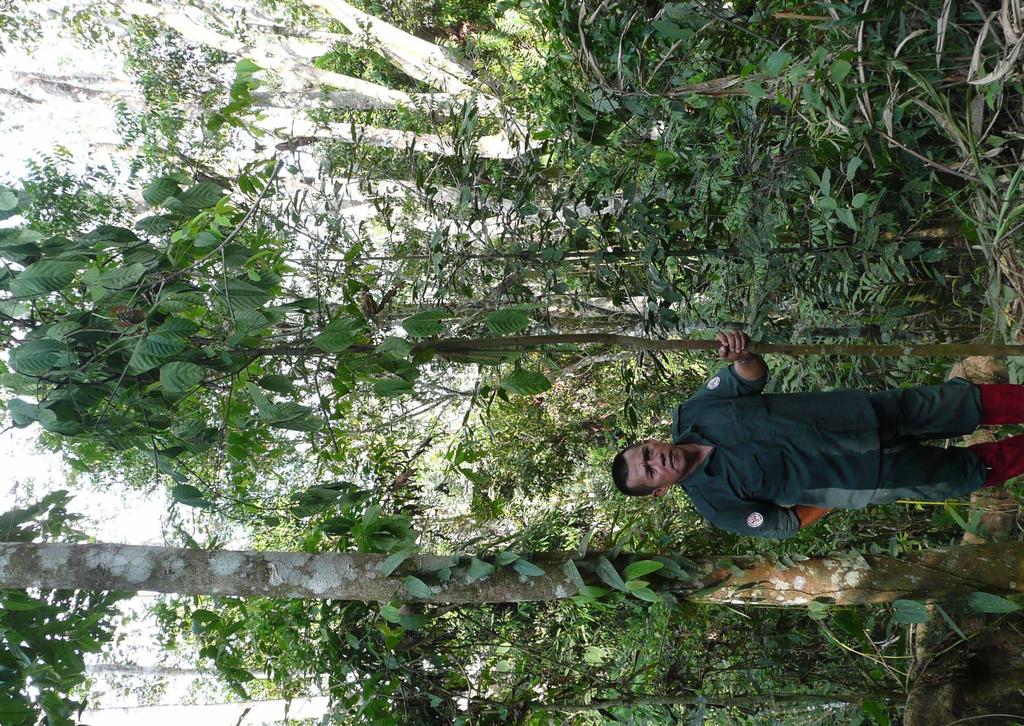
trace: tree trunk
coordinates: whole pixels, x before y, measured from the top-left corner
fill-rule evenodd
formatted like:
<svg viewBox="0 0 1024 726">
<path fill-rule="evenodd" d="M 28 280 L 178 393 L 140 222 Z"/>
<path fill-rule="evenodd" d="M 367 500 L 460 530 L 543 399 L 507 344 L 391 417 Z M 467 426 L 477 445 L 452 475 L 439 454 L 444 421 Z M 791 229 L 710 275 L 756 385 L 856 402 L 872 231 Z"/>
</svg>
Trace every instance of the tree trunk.
<svg viewBox="0 0 1024 726">
<path fill-rule="evenodd" d="M 532 710 L 555 711 L 566 713 L 581 713 L 600 709 L 630 707 L 645 705 L 661 705 L 704 706 L 715 708 L 757 707 L 779 709 L 789 708 L 805 710 L 809 708 L 858 704 L 868 700 L 890 701 L 902 694 L 896 691 L 883 691 L 859 695 L 840 695 L 797 693 L 771 693 L 754 695 L 660 696 L 636 696 L 613 700 L 597 700 L 586 703 L 538 703 L 531 706 Z"/>
<path fill-rule="evenodd" d="M 458 558 L 432 555 L 410 556 L 392 576 L 385 576 L 380 569 L 386 554 L 218 551 L 111 544 L 46 544 L 0 543 L 0 588 L 20 588 L 149 591 L 195 595 L 464 603 L 536 601 L 571 597 L 578 593 L 574 578 L 564 570 L 571 553 L 538 553 L 530 558 L 543 572 L 538 576 L 523 576 L 512 566 L 498 567 L 484 579 L 469 580 Z M 901 598 L 953 601 L 979 590 L 996 593 L 1024 592 L 1024 543 L 980 545 L 914 552 L 898 557 L 856 554 L 808 559 L 788 567 L 756 557 L 738 557 L 726 562 L 708 556 L 694 561 L 650 556 L 675 565 L 664 569 L 670 576 L 649 575 L 652 588 L 711 603 L 802 605 L 819 598 L 842 605 L 889 602 Z M 573 561 L 584 582 L 602 585 L 600 552 Z M 620 573 L 630 562 L 649 557 L 634 554 L 615 557 L 613 564 Z M 429 584 L 429 593 L 407 579 L 410 574 Z M 457 568 L 446 581 L 438 573 L 447 568 Z"/>
<path fill-rule="evenodd" d="M 179 677 L 193 677 L 210 676 L 210 671 L 193 668 L 189 668 L 155 665 L 138 665 L 115 663 L 97 663 L 85 665 L 85 673 L 92 675 L 100 674 L 111 675 L 138 676 Z M 268 674 L 262 671 L 248 671 L 258 680 L 269 680 Z"/>
<path fill-rule="evenodd" d="M 393 63 L 411 77 L 446 92 L 465 95 L 475 92 L 471 86 L 472 76 L 467 70 L 449 58 L 442 48 L 406 32 L 372 15 L 362 12 L 343 0 L 304 0 L 305 4 L 321 8 L 344 25 L 350 32 L 376 48 Z M 493 99 L 488 99 L 488 103 L 496 105 Z"/>
<path fill-rule="evenodd" d="M 203 25 L 190 15 L 187 8 L 168 9 L 136 0 L 126 0 L 123 10 L 131 14 L 156 20 L 178 32 L 188 41 L 220 50 L 239 57 L 250 58 L 264 67 L 280 73 L 285 81 L 297 79 L 308 85 L 327 85 L 339 88 L 330 96 L 336 104 L 351 109 L 395 109 L 402 106 L 447 109 L 452 105 L 453 98 L 446 94 L 410 94 L 341 74 L 321 69 L 305 63 L 301 55 L 290 51 L 284 46 L 249 46 Z"/>
<path fill-rule="evenodd" d="M 88 710 L 83 713 L 80 722 L 84 724 L 101 724 L 105 726 L 136 726 L 140 724 L 152 724 L 156 725 L 198 723 L 241 724 L 284 723 L 286 715 L 289 722 L 308 719 L 318 722 L 329 709 L 329 699 L 325 697 L 300 697 L 288 701 L 281 699 L 277 700 L 200 704 L 173 704 Z"/>
<path fill-rule="evenodd" d="M 299 112 L 286 109 L 268 108 L 265 117 L 256 124 L 284 140 L 279 148 L 325 141 L 359 144 L 402 150 L 412 147 L 417 152 L 446 156 L 456 156 L 463 152 L 453 140 L 440 135 L 341 123 L 315 123 L 301 117 Z M 527 149 L 503 133 L 480 137 L 470 142 L 478 155 L 484 158 L 512 159 L 521 156 Z"/>
<path fill-rule="evenodd" d="M 980 613 L 960 604 L 947 607 L 946 612 L 968 640 L 963 640 L 936 614 L 926 623 L 912 627 L 911 642 L 915 643 L 915 673 L 904 711 L 904 725 L 909 726 L 928 726 L 970 721 L 984 724 L 1019 723 L 1024 713 L 1024 655 L 1023 616 L 1017 612 L 1005 617 Z M 980 510 L 977 533 L 965 532 L 962 539 L 965 544 L 1005 541 L 1014 535 L 1018 511 L 1016 501 L 1002 488 L 980 490 L 971 496 L 972 509 Z M 965 377 L 978 383 L 1007 382 L 1008 374 L 1005 363 L 991 358 L 974 357 L 957 363 L 949 375 Z M 996 440 L 990 431 L 980 430 L 965 438 L 967 445 Z"/>
<path fill-rule="evenodd" d="M 1021 633 L 1024 617 L 1015 615 L 1002 620 L 989 629 L 980 631 L 970 640 L 959 644 L 936 656 L 916 678 L 908 696 L 904 716 L 904 726 L 931 726 L 964 722 L 980 723 L 989 726 L 997 724 L 1019 724 L 1024 718 L 1024 637 Z"/>
</svg>

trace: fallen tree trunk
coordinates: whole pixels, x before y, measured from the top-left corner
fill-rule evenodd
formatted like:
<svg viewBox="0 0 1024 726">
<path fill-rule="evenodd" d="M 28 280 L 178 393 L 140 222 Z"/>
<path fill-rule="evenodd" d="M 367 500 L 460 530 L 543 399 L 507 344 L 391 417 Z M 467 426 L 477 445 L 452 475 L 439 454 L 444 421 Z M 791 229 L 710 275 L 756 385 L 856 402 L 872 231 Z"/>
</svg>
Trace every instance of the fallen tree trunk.
<svg viewBox="0 0 1024 726">
<path fill-rule="evenodd" d="M 218 551 L 111 544 L 0 543 L 0 588 L 83 589 L 258 597 L 468 603 L 534 601 L 568 598 L 578 594 L 580 584 L 601 586 L 609 583 L 608 566 L 620 572 L 636 560 L 653 559 L 663 563 L 663 569 L 646 577 L 652 590 L 710 603 L 802 605 L 816 599 L 843 605 L 890 602 L 903 597 L 929 601 L 956 601 L 980 590 L 995 593 L 1024 592 L 1024 543 L 992 544 L 913 552 L 898 557 L 856 554 L 813 558 L 789 566 L 757 557 L 687 559 L 632 554 L 606 559 L 598 552 L 579 559 L 564 551 L 532 554 L 533 569 L 482 561 L 472 570 L 469 558 L 419 554 L 404 559 L 393 575 L 384 554 Z M 565 564 L 572 559 L 576 571 Z"/>
</svg>

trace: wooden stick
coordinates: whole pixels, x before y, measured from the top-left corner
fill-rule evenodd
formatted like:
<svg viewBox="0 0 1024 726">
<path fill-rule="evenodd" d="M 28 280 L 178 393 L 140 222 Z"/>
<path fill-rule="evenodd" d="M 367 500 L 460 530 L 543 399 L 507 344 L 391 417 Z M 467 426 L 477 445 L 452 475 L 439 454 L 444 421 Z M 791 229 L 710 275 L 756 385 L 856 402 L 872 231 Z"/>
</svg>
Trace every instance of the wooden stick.
<svg viewBox="0 0 1024 726">
<path fill-rule="evenodd" d="M 605 345 L 631 350 L 671 351 L 716 350 L 721 345 L 715 340 L 662 340 L 615 334 L 583 333 L 577 334 L 518 336 L 501 338 L 445 339 L 426 341 L 414 346 L 414 350 L 431 349 L 441 353 L 525 349 L 548 345 Z M 1012 344 L 939 343 L 921 344 L 858 344 L 836 343 L 780 344 L 751 342 L 749 352 L 792 356 L 825 355 L 883 357 L 921 357 L 1024 356 L 1024 345 Z"/>
</svg>

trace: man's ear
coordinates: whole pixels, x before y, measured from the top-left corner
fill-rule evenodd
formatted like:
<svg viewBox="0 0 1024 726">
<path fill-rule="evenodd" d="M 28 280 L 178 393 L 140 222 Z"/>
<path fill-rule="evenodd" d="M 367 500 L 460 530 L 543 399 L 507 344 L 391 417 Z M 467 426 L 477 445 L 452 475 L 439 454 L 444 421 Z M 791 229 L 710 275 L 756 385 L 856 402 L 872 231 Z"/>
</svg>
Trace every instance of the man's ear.
<svg viewBox="0 0 1024 726">
<path fill-rule="evenodd" d="M 664 486 L 656 489 L 651 492 L 651 496 L 658 497 L 662 496 L 667 493 L 669 487 Z"/>
</svg>

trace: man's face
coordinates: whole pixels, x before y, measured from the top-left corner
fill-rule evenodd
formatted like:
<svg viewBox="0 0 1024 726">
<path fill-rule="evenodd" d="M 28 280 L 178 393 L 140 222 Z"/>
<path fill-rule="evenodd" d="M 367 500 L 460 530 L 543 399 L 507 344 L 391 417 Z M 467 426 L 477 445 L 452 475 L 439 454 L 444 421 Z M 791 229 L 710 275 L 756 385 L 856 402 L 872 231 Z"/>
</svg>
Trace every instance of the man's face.
<svg viewBox="0 0 1024 726">
<path fill-rule="evenodd" d="M 682 475 L 686 464 L 681 450 L 671 444 L 654 440 L 647 440 L 636 445 L 625 452 L 624 456 L 629 468 L 628 487 L 633 490 L 648 491 L 654 496 L 660 496 L 666 493 L 670 487 L 678 481 Z"/>
</svg>

